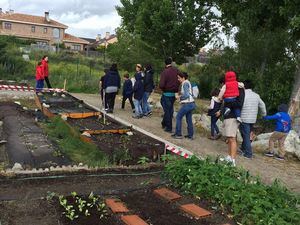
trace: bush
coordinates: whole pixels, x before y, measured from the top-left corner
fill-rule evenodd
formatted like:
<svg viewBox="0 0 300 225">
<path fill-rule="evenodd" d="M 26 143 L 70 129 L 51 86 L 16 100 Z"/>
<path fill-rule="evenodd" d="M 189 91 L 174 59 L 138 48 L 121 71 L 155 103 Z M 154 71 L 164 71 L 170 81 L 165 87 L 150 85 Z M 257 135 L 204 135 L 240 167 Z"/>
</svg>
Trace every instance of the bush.
<svg viewBox="0 0 300 225">
<path fill-rule="evenodd" d="M 249 172 L 229 166 L 218 161 L 214 162 L 211 159 L 201 160 L 194 157 L 190 159 L 172 161 L 166 165 L 165 174 L 171 180 L 175 186 L 180 188 L 193 194 L 212 201 L 218 204 L 221 209 L 229 214 L 232 214 L 235 220 L 242 224 L 251 225 L 288 225 L 299 224 L 300 218 L 299 204 L 300 198 L 291 193 L 277 182 L 275 182 L 270 186 L 264 185 L 259 178 L 250 176 Z"/>
</svg>

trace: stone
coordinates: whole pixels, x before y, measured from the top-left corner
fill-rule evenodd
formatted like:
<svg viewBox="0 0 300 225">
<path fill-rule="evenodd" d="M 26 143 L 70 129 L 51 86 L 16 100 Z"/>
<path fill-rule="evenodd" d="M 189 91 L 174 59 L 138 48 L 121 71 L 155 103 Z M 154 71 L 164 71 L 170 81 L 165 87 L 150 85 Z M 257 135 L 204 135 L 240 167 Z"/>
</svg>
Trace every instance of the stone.
<svg viewBox="0 0 300 225">
<path fill-rule="evenodd" d="M 3 121 L 0 121 L 0 127 L 3 126 Z"/>
<path fill-rule="evenodd" d="M 300 161 L 300 139 L 296 131 L 292 130 L 291 130 L 288 135 L 284 143 L 284 147 L 286 152 L 297 157 Z M 252 143 L 252 147 L 253 151 L 258 152 L 264 152 L 268 151 L 269 141 L 269 139 L 272 133 L 265 133 L 257 136 L 255 141 L 253 142 Z M 277 147 L 275 143 L 275 151 L 277 151 Z"/>
<path fill-rule="evenodd" d="M 12 166 L 12 171 L 15 171 L 13 172 L 23 170 L 23 168 L 21 164 L 19 163 L 15 163 L 13 167 Z"/>
</svg>

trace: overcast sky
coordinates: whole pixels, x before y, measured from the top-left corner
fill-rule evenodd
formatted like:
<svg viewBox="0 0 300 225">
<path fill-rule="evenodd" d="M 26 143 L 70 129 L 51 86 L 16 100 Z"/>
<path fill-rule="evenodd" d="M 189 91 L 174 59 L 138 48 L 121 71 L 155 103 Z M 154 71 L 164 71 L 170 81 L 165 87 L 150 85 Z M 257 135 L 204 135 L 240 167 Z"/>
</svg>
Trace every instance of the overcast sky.
<svg viewBox="0 0 300 225">
<path fill-rule="evenodd" d="M 118 15 L 114 7 L 121 4 L 119 0 L 0 0 L 0 7 L 3 11 L 7 11 L 11 8 L 14 12 L 27 14 L 40 16 L 44 16 L 45 11 L 50 11 L 50 18 L 62 23 L 68 26 L 67 33 L 77 36 L 82 37 L 96 38 L 97 33 L 104 36 L 107 30 L 111 33 L 115 33 L 114 30 L 121 24 L 121 19 Z"/>
</svg>

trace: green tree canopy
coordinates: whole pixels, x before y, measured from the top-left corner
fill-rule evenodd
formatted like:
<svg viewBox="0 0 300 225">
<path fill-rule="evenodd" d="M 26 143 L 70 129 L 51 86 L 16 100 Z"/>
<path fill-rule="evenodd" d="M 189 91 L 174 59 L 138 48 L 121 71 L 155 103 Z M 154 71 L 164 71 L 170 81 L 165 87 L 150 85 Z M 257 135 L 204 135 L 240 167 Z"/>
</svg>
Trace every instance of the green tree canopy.
<svg viewBox="0 0 300 225">
<path fill-rule="evenodd" d="M 212 3 L 196 0 L 120 0 L 123 6 L 117 7 L 117 11 L 122 18 L 122 26 L 130 33 L 139 36 L 141 40 L 152 46 L 156 55 L 164 58 L 170 56 L 174 58 L 176 62 L 184 62 L 184 56 L 191 56 L 199 51 L 199 48 L 207 44 L 214 29 L 214 25 L 213 21 L 215 16 L 212 10 Z"/>
</svg>

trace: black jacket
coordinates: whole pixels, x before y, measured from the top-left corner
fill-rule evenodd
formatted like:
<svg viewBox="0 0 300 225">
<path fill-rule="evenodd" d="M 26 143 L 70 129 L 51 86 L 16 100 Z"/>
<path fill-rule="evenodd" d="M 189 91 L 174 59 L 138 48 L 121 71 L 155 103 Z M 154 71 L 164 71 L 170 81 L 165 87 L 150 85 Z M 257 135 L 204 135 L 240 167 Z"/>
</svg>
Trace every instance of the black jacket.
<svg viewBox="0 0 300 225">
<path fill-rule="evenodd" d="M 121 81 L 120 76 L 118 72 L 119 71 L 114 71 L 110 70 L 105 76 L 104 79 L 104 83 L 103 87 L 104 89 L 108 87 L 114 86 L 120 88 L 121 86 Z"/>
<path fill-rule="evenodd" d="M 245 96 L 245 92 L 244 88 L 239 88 L 239 96 L 237 97 L 237 101 L 233 102 L 228 102 L 226 103 L 226 107 L 235 108 L 240 108 L 240 110 L 243 106 Z M 236 117 L 233 110 L 231 110 L 231 112 L 226 116 L 224 116 L 224 119 L 235 118 L 236 118 Z M 225 107 L 222 108 L 223 113 L 221 114 L 224 114 L 224 109 Z"/>
<path fill-rule="evenodd" d="M 153 70 L 149 70 L 145 72 L 144 81 L 144 91 L 146 92 L 150 92 L 150 94 L 153 90 L 155 86 L 154 85 L 153 76 L 154 72 Z"/>
<path fill-rule="evenodd" d="M 136 73 L 135 76 L 136 81 L 135 82 L 133 88 L 134 99 L 139 100 L 141 100 L 143 98 L 144 92 L 144 85 L 142 79 L 142 77 L 141 73 Z"/>
</svg>

